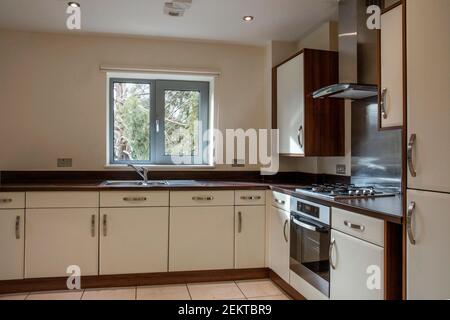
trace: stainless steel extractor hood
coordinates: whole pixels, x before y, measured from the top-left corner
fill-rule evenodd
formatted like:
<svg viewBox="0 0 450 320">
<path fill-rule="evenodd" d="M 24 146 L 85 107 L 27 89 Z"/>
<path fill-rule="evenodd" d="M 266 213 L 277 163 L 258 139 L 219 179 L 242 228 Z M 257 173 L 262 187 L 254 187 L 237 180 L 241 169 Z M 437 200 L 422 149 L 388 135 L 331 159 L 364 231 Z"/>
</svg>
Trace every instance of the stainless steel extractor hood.
<svg viewBox="0 0 450 320">
<path fill-rule="evenodd" d="M 367 20 L 368 16 L 366 12 L 368 6 L 381 4 L 382 0 L 339 0 L 339 84 L 335 84 L 318 90 L 313 93 L 313 98 L 323 98 L 327 97 L 357 100 L 377 96 L 378 92 L 376 70 L 376 46 L 377 34 L 376 30 L 370 30 L 367 26 Z"/>
</svg>

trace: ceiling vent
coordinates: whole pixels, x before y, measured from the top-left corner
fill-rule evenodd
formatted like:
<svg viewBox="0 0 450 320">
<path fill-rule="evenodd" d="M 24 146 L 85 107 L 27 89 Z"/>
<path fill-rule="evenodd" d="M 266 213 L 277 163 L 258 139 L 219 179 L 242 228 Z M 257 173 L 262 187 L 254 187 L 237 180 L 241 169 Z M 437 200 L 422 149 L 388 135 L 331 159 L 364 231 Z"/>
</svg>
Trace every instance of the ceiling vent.
<svg viewBox="0 0 450 320">
<path fill-rule="evenodd" d="M 170 2 L 166 2 L 164 8 L 164 13 L 167 15 L 174 17 L 182 17 L 184 14 L 186 10 L 190 8 L 192 4 L 192 0 L 174 0 Z"/>
</svg>

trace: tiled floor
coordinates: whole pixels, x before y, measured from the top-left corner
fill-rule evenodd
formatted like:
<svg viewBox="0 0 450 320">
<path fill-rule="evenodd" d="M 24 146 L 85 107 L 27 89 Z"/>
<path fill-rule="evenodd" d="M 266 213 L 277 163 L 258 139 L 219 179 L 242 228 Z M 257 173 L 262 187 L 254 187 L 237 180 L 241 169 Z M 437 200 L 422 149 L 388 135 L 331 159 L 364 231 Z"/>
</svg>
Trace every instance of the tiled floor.
<svg viewBox="0 0 450 320">
<path fill-rule="evenodd" d="M 96 289 L 89 289 L 78 291 L 62 291 L 46 292 L 6 295 L 0 295 L 0 300 L 106 300 L 248 300 L 289 300 L 289 297 L 271 281 L 267 279 L 257 280 L 229 282 L 205 283 L 159 286 L 120 288 Z"/>
</svg>

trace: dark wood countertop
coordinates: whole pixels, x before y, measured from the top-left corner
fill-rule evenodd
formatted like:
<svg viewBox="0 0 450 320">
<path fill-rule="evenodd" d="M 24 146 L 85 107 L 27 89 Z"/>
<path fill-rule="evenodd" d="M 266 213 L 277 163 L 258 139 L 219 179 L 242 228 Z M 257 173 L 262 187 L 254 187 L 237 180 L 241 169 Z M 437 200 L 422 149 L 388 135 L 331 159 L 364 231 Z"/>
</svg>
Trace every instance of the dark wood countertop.
<svg viewBox="0 0 450 320">
<path fill-rule="evenodd" d="M 294 191 L 303 185 L 298 184 L 270 182 L 250 181 L 243 182 L 239 181 L 188 181 L 178 180 L 172 181 L 169 185 L 159 186 L 149 186 L 145 187 L 139 186 L 134 187 L 126 186 L 111 186 L 105 185 L 103 181 L 80 181 L 45 183 L 9 184 L 0 185 L 0 192 L 22 192 L 45 191 L 136 191 L 151 190 L 184 191 L 208 189 L 213 190 L 265 190 L 269 189 L 328 206 L 339 208 L 380 219 L 394 223 L 401 224 L 403 215 L 402 208 L 402 196 L 368 199 L 329 200 L 302 195 Z"/>
</svg>

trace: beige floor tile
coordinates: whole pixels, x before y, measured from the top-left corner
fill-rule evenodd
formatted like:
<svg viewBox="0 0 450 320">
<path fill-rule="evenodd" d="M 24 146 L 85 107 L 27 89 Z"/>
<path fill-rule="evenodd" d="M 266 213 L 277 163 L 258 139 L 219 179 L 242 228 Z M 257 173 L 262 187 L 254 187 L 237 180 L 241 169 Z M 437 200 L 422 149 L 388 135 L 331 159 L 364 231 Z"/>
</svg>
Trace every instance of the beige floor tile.
<svg viewBox="0 0 450 320">
<path fill-rule="evenodd" d="M 44 292 L 30 293 L 26 299 L 27 300 L 80 300 L 83 294 L 83 293 L 82 289 L 81 291 L 60 291 Z"/>
<path fill-rule="evenodd" d="M 12 294 L 0 295 L 0 300 L 25 300 L 28 294 L 29 293 L 22 293 L 20 294 Z"/>
<path fill-rule="evenodd" d="M 290 298 L 285 295 L 279 295 L 275 296 L 270 296 L 260 297 L 248 298 L 248 300 L 291 300 Z"/>
<path fill-rule="evenodd" d="M 244 294 L 248 298 L 258 297 L 273 296 L 283 295 L 283 293 L 272 281 L 268 280 L 258 280 L 254 281 L 240 281 L 236 282 L 239 288 Z"/>
<path fill-rule="evenodd" d="M 245 297 L 234 282 L 225 282 L 221 283 L 215 283 L 193 284 L 188 284 L 188 288 L 190 293 L 193 300 L 224 300 L 241 299 L 245 298 Z"/>
<path fill-rule="evenodd" d="M 136 296 L 136 288 L 113 288 L 109 289 L 90 289 L 85 291 L 82 297 L 82 300 L 135 300 Z"/>
<path fill-rule="evenodd" d="M 137 300 L 191 300 L 188 290 L 186 285 L 170 285 L 166 286 L 162 286 L 140 287 L 137 288 Z"/>
</svg>

